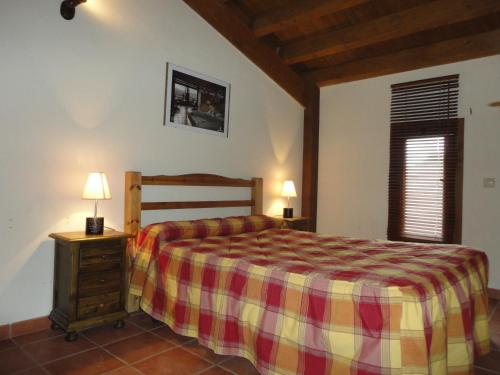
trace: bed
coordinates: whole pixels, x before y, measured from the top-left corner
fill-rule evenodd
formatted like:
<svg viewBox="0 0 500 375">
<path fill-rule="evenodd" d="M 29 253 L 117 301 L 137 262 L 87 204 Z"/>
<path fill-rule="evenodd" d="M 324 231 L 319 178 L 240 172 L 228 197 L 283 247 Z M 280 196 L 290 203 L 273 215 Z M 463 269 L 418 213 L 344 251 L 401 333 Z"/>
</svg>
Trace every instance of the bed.
<svg viewBox="0 0 500 375">
<path fill-rule="evenodd" d="M 474 358 L 489 352 L 487 283 L 488 263 L 484 252 L 462 246 L 363 240 L 283 229 L 281 220 L 261 215 L 254 202 L 261 203 L 261 179 L 257 184 L 260 190 L 256 189 L 254 179 L 246 185 L 252 189 L 252 199 L 245 203 L 251 206 L 253 215 L 248 216 L 151 224 L 140 230 L 140 216 L 131 222 L 138 224 L 136 240 L 129 247 L 132 259 L 130 294 L 140 300 L 140 307 L 154 318 L 163 321 L 179 334 L 197 338 L 200 343 L 220 354 L 237 355 L 250 359 L 261 374 L 472 374 Z M 129 175 L 127 189 L 140 191 L 140 183 L 148 180 L 138 176 L 131 186 Z M 188 201 L 148 206 L 191 206 Z M 185 184 L 196 183 L 193 178 Z M 212 206 L 216 203 L 197 203 Z M 140 196 L 132 199 L 141 202 Z"/>
</svg>

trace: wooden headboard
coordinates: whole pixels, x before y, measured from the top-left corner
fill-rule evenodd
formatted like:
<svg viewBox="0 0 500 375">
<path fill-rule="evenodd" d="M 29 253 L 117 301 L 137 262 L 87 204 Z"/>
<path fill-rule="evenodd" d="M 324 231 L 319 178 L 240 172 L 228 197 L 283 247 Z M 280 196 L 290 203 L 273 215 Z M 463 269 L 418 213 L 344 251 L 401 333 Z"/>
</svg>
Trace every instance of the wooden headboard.
<svg viewBox="0 0 500 375">
<path fill-rule="evenodd" d="M 125 172 L 125 220 L 124 231 L 135 236 L 141 228 L 141 215 L 142 211 L 151 210 L 168 210 L 186 208 L 240 207 L 252 207 L 252 215 L 257 215 L 262 214 L 262 178 L 253 178 L 249 180 L 219 176 L 212 174 L 188 174 L 177 176 L 144 176 L 139 172 Z M 179 186 L 219 186 L 251 188 L 251 195 L 249 200 L 204 201 L 160 202 L 142 202 L 142 185 Z M 138 311 L 139 307 L 139 298 L 127 293 L 126 308 L 128 312 Z M 131 278 L 127 275 L 127 281 Z M 129 263 L 127 268 L 130 269 L 130 263 Z M 132 260 L 128 258 L 128 263 Z"/>
<path fill-rule="evenodd" d="M 126 172 L 125 177 L 125 198 L 124 231 L 131 234 L 136 235 L 141 227 L 141 211 L 148 210 L 185 209 L 204 208 L 231 207 L 251 207 L 251 214 L 262 214 L 263 210 L 262 206 L 263 198 L 263 178 L 253 178 L 248 180 L 231 178 L 210 174 L 190 174 L 174 176 L 159 175 L 155 176 L 144 176 L 139 172 Z M 251 196 L 249 200 L 196 201 L 142 202 L 142 185 L 180 186 L 242 187 L 251 188 Z"/>
<path fill-rule="evenodd" d="M 183 209 L 204 208 L 231 207 L 251 207 L 251 214 L 262 214 L 263 210 L 262 206 L 263 198 L 263 178 L 253 178 L 248 180 L 242 179 L 236 179 L 210 174 L 190 174 L 174 176 L 159 175 L 157 176 L 142 176 L 141 172 L 126 172 L 125 177 L 125 198 L 124 231 L 135 236 L 141 228 L 141 211 L 148 210 Z M 196 201 L 142 202 L 142 185 L 171 186 L 184 186 L 239 187 L 251 189 L 251 195 L 249 200 Z M 130 294 L 127 291 L 126 307 L 127 311 L 131 312 L 139 310 L 139 298 Z M 127 275 L 127 280 L 131 276 Z M 128 265 L 130 270 L 130 263 Z"/>
</svg>

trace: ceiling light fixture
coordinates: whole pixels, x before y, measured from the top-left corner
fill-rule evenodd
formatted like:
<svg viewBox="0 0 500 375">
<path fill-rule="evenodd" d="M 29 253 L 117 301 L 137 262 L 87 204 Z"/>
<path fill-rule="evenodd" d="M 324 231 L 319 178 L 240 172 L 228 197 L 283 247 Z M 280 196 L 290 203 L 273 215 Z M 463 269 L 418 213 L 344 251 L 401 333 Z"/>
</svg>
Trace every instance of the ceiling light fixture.
<svg viewBox="0 0 500 375">
<path fill-rule="evenodd" d="M 64 0 L 61 4 L 60 11 L 61 15 L 64 19 L 69 20 L 73 19 L 75 15 L 75 8 L 82 3 L 86 3 L 86 0 Z"/>
</svg>

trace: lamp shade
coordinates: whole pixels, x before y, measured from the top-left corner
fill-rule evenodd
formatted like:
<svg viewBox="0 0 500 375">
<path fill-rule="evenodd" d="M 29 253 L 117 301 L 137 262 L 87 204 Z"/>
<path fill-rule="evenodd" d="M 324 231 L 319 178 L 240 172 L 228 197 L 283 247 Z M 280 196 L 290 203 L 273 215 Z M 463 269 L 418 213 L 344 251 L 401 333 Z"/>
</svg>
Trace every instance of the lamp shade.
<svg viewBox="0 0 500 375">
<path fill-rule="evenodd" d="M 107 199 L 111 199 L 111 195 L 109 187 L 106 176 L 103 172 L 91 172 L 88 176 L 82 196 L 82 199 L 101 200 Z"/>
<path fill-rule="evenodd" d="M 284 181 L 282 189 L 281 195 L 285 197 L 295 197 L 297 196 L 295 188 L 293 181 L 289 180 L 285 181 Z"/>
</svg>

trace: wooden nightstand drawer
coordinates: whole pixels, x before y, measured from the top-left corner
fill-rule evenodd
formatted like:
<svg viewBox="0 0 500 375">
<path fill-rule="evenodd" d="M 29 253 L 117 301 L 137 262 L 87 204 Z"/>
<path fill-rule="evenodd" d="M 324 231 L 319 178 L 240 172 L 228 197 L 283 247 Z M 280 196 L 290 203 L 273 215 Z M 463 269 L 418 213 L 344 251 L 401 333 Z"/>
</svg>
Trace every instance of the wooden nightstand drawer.
<svg viewBox="0 0 500 375">
<path fill-rule="evenodd" d="M 80 268 L 82 272 L 86 272 L 99 271 L 113 269 L 120 269 L 123 256 L 123 249 L 119 246 L 111 247 L 107 246 L 102 248 L 91 247 L 87 248 L 82 248 L 80 252 Z"/>
<path fill-rule="evenodd" d="M 118 311 L 121 309 L 120 300 L 120 292 L 116 292 L 92 297 L 82 298 L 78 300 L 78 318 L 80 319 L 89 318 Z"/>
<path fill-rule="evenodd" d="M 120 271 L 111 271 L 106 272 L 82 273 L 79 278 L 79 282 L 78 293 L 79 297 L 86 297 L 99 295 L 112 292 L 119 291 L 121 286 L 122 280 L 122 275 Z"/>
<path fill-rule="evenodd" d="M 83 242 L 80 244 L 80 248 L 83 249 L 88 249 L 92 248 L 97 249 L 95 248 L 101 249 L 106 248 L 117 247 L 121 247 L 123 243 L 119 240 L 95 240 L 93 241 Z"/>
</svg>

